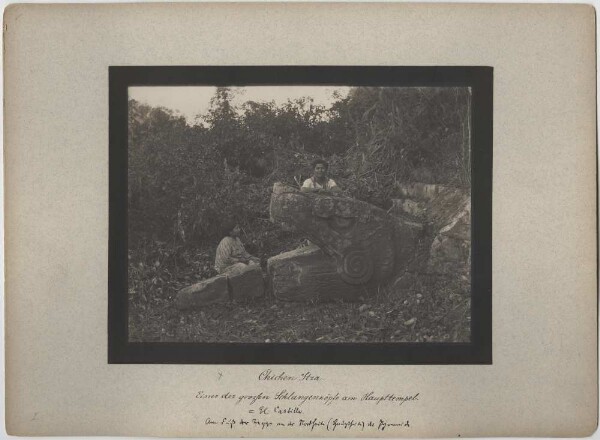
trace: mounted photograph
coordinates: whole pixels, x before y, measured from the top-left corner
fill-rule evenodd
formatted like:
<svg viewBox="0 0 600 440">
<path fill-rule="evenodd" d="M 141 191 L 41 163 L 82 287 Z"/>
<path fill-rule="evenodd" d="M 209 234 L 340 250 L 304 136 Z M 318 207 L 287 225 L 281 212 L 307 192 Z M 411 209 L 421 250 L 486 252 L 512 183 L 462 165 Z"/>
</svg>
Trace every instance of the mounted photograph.
<svg viewBox="0 0 600 440">
<path fill-rule="evenodd" d="M 409 351 L 433 344 L 469 346 L 473 339 L 473 288 L 472 195 L 474 119 L 472 85 L 285 84 L 143 85 L 127 83 L 126 196 L 126 244 L 126 262 L 127 296 L 119 299 L 120 324 L 125 344 L 223 344 L 226 348 L 276 345 L 282 347 L 347 346 L 408 347 Z"/>
</svg>

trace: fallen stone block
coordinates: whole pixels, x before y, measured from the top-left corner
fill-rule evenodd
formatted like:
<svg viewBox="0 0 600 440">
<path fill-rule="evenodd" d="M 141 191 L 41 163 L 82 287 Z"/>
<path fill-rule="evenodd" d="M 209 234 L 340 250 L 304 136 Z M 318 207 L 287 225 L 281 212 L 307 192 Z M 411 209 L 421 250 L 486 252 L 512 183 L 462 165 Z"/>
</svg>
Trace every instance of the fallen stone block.
<svg viewBox="0 0 600 440">
<path fill-rule="evenodd" d="M 431 248 L 431 255 L 428 264 L 428 272 L 432 273 L 447 274 L 454 274 L 459 273 L 466 274 L 470 272 L 470 241 L 462 240 L 456 238 L 440 235 L 435 238 Z"/>
<path fill-rule="evenodd" d="M 221 275 L 208 279 L 187 287 L 178 292 L 176 300 L 176 307 L 181 310 L 193 309 L 216 303 L 224 303 L 229 301 L 229 292 L 227 279 L 227 275 Z"/>
<path fill-rule="evenodd" d="M 443 219 L 445 222 L 444 226 L 438 231 L 431 245 L 430 254 L 430 258 L 427 267 L 428 273 L 449 274 L 469 274 L 471 261 L 471 201 L 469 196 L 457 193 L 449 195 L 456 201 L 452 204 L 448 204 L 448 200 L 445 201 L 448 206 L 445 213 L 441 210 L 439 210 L 443 215 L 438 216 L 438 220 Z"/>
<path fill-rule="evenodd" d="M 414 218 L 420 219 L 424 219 L 427 213 L 423 202 L 419 202 L 411 199 L 392 199 L 392 207 L 388 211 L 389 214 L 396 216 L 402 216 L 407 215 Z"/>
<path fill-rule="evenodd" d="M 435 184 L 413 183 L 398 183 L 395 184 L 395 188 L 397 192 L 401 197 L 405 198 L 428 201 L 433 199 L 446 188 L 441 185 Z"/>
<path fill-rule="evenodd" d="M 267 264 L 267 269 L 275 298 L 284 301 L 324 301 L 338 299 L 350 301 L 355 301 L 368 295 L 368 285 L 349 284 L 342 279 L 339 274 L 336 259 L 327 255 L 318 247 L 314 245 L 305 247 L 290 251 L 270 258 Z"/>
<path fill-rule="evenodd" d="M 271 220 L 276 223 L 291 225 L 311 241 L 322 249 L 324 254 L 331 257 L 327 264 L 335 262 L 336 268 L 330 272 L 337 273 L 344 283 L 351 285 L 369 285 L 381 283 L 399 271 L 405 269 L 415 248 L 422 227 L 417 223 L 402 222 L 382 209 L 360 200 L 333 194 L 304 193 L 282 184 L 274 184 L 270 207 Z M 310 268 L 310 273 L 316 269 Z M 316 265 L 310 261 L 311 266 Z"/>
<path fill-rule="evenodd" d="M 470 211 L 470 206 L 471 200 L 468 192 L 457 188 L 446 188 L 435 197 L 427 207 L 427 213 L 428 221 L 433 224 L 435 230 L 439 230 L 451 223 L 467 209 Z"/>
<path fill-rule="evenodd" d="M 471 226 L 470 203 L 470 199 L 464 205 L 462 210 L 444 227 L 440 230 L 439 234 L 450 237 L 456 238 L 461 240 L 470 241 L 471 239 Z"/>
<path fill-rule="evenodd" d="M 264 295 L 264 281 L 262 271 L 260 265 L 236 265 L 224 272 L 228 281 L 232 299 L 239 300 L 261 297 Z"/>
</svg>

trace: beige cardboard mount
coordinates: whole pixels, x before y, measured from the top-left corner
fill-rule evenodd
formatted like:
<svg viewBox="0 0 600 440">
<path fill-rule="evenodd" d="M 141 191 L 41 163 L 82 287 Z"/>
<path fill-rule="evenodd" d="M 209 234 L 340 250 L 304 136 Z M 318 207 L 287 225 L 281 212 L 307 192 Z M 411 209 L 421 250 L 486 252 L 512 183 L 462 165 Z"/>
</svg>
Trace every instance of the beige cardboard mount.
<svg viewBox="0 0 600 440">
<path fill-rule="evenodd" d="M 6 421 L 9 434 L 30 435 L 242 436 L 380 436 L 403 437 L 440 436 L 580 436 L 592 434 L 597 424 L 597 390 L 595 13 L 586 5 L 404 4 L 184 4 L 12 5 L 4 16 L 6 248 Z M 493 365 L 334 366 L 108 365 L 107 359 L 108 139 L 108 67 L 112 65 L 306 65 L 493 66 L 494 72 L 493 242 Z M 419 400 L 399 406 L 351 401 L 326 405 L 308 401 L 302 406 L 305 417 L 410 420 L 410 428 L 392 428 L 369 434 L 359 431 L 311 431 L 299 426 L 264 429 L 252 423 L 234 431 L 226 424 L 209 424 L 208 419 L 251 417 L 249 404 L 197 398 L 198 393 L 275 394 L 283 385 L 258 379 L 261 372 L 267 369 L 297 376 L 308 370 L 324 379 L 317 384 L 285 383 L 285 389 L 299 393 L 419 393 Z"/>
</svg>

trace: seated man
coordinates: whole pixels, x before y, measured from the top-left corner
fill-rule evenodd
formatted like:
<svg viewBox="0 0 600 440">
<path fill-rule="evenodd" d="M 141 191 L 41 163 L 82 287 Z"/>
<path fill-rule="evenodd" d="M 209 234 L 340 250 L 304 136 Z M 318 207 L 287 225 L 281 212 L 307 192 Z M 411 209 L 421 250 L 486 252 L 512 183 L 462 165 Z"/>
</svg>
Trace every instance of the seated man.
<svg viewBox="0 0 600 440">
<path fill-rule="evenodd" d="M 317 159 L 312 163 L 313 171 L 313 175 L 310 179 L 305 180 L 301 188 L 301 191 L 306 192 L 323 192 L 323 191 L 340 192 L 339 188 L 333 179 L 328 178 L 327 173 L 329 165 L 325 160 Z"/>
<path fill-rule="evenodd" d="M 241 229 L 238 225 L 233 222 L 226 222 L 224 229 L 226 235 L 219 244 L 216 251 L 215 268 L 220 274 L 235 268 L 242 268 L 248 265 L 260 264 L 260 259 L 249 254 L 245 249 L 239 237 Z"/>
</svg>

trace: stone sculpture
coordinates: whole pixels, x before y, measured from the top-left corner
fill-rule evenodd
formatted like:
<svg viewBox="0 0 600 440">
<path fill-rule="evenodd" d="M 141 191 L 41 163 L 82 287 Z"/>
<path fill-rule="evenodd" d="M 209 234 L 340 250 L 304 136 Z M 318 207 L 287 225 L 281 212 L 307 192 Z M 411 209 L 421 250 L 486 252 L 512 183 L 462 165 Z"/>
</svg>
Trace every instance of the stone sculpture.
<svg viewBox="0 0 600 440">
<path fill-rule="evenodd" d="M 269 259 L 267 266 L 275 297 L 287 300 L 299 300 L 333 298 L 355 299 L 369 292 L 407 265 L 414 251 L 421 228 L 420 223 L 401 221 L 380 208 L 352 198 L 316 193 L 304 193 L 283 184 L 274 184 L 270 207 L 271 220 L 301 232 L 317 247 L 308 251 L 298 250 Z"/>
<path fill-rule="evenodd" d="M 311 241 L 311 245 L 271 257 L 267 264 L 268 280 L 275 298 L 286 301 L 355 300 L 373 293 L 381 285 L 389 281 L 399 288 L 421 274 L 445 274 L 456 273 L 468 275 L 470 267 L 470 197 L 462 191 L 430 185 L 413 185 L 401 193 L 403 197 L 416 197 L 422 212 L 406 212 L 409 199 L 401 199 L 387 212 L 371 204 L 348 197 L 326 193 L 304 193 L 295 188 L 276 183 L 271 197 L 270 210 L 271 221 L 287 229 L 296 230 Z M 227 271 L 220 275 L 185 288 L 178 293 L 176 303 L 179 309 L 197 308 L 213 303 L 261 297 L 265 292 L 261 267 L 255 265 Z M 425 229 L 422 223 L 411 219 L 423 217 L 429 226 Z"/>
</svg>

